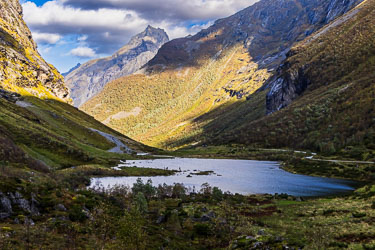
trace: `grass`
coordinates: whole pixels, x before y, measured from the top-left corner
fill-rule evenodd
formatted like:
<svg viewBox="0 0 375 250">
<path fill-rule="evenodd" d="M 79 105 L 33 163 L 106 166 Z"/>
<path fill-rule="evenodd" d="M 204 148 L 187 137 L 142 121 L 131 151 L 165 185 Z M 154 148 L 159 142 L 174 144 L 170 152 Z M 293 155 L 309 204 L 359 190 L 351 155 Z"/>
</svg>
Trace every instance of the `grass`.
<svg viewBox="0 0 375 250">
<path fill-rule="evenodd" d="M 2 159 L 10 163 L 20 163 L 29 166 L 35 164 L 31 161 L 27 160 L 29 156 L 41 164 L 57 169 L 90 164 L 99 164 L 103 166 L 113 166 L 121 160 L 138 158 L 134 155 L 117 154 L 108 152 L 108 150 L 116 146 L 99 134 L 90 130 L 89 128 L 96 129 L 113 135 L 119 138 L 127 145 L 135 151 L 150 152 L 157 153 L 161 151 L 143 145 L 132 140 L 107 127 L 99 122 L 68 104 L 53 100 L 43 100 L 33 97 L 19 97 L 25 102 L 27 102 L 32 106 L 25 108 L 20 107 L 4 99 L 0 99 L 0 129 L 2 132 L 3 141 L 0 145 Z"/>
</svg>

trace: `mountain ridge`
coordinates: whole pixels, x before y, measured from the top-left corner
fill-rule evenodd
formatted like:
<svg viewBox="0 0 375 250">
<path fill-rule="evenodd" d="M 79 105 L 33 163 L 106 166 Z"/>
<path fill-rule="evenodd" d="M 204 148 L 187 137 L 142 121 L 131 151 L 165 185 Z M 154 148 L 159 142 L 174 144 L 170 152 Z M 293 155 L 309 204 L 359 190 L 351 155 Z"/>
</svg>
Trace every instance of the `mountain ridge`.
<svg viewBox="0 0 375 250">
<path fill-rule="evenodd" d="M 80 108 L 115 129 L 127 134 L 135 139 L 154 146 L 172 148 L 187 146 L 199 142 L 202 138 L 190 139 L 183 142 L 185 138 L 195 138 L 190 135 L 200 135 L 210 120 L 220 120 L 214 127 L 221 127 L 214 134 L 226 129 L 223 124 L 234 127 L 242 125 L 239 121 L 248 122 L 266 115 L 266 91 L 261 88 L 271 76 L 282 61 L 294 43 L 302 40 L 339 15 L 346 12 L 362 1 L 356 0 L 340 1 L 336 0 L 326 1 L 319 0 L 309 1 L 277 1 L 263 0 L 227 18 L 218 20 L 215 24 L 193 36 L 173 40 L 162 46 L 157 54 L 145 67 L 142 74 L 120 78 L 108 84 L 104 90 Z M 135 108 L 143 110 L 135 115 L 123 117 L 119 114 L 132 112 Z M 224 121 L 216 117 L 226 117 L 227 112 L 232 114 Z M 248 120 L 244 120 L 244 113 L 248 116 Z M 235 110 L 227 110 L 230 105 Z M 250 117 L 253 110 L 258 111 Z M 206 119 L 201 117 L 211 117 Z"/>
<path fill-rule="evenodd" d="M 111 56 L 103 58 L 92 60 L 84 64 L 73 70 L 65 76 L 65 80 L 72 93 L 71 95 L 75 106 L 80 106 L 103 89 L 102 88 L 110 81 L 133 73 L 137 71 L 149 61 L 155 55 L 157 51 L 165 42 L 169 41 L 169 38 L 163 29 L 157 29 L 149 25 L 144 31 L 134 36 L 130 39 L 129 43 L 121 48 Z"/>
</svg>

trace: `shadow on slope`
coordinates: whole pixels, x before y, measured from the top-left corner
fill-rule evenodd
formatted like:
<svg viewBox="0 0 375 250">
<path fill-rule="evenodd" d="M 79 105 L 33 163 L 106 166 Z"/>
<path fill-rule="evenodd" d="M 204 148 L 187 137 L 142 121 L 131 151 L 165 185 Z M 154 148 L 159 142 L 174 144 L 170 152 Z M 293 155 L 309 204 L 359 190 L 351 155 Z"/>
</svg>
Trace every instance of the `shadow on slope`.
<svg viewBox="0 0 375 250">
<path fill-rule="evenodd" d="M 46 169 L 50 167 L 54 169 L 67 168 L 80 165 L 91 164 L 112 165 L 120 160 L 129 158 L 129 155 L 112 153 L 108 151 L 116 146 L 104 137 L 89 129 L 95 129 L 115 136 L 119 138 L 128 146 L 137 151 L 153 151 L 154 149 L 143 145 L 132 140 L 109 128 L 94 119 L 90 116 L 67 104 L 54 100 L 42 100 L 35 97 L 18 97 L 17 100 L 10 101 L 0 97 L 0 129 L 1 133 L 0 142 L 0 151 L 1 161 L 5 164 L 24 164 Z"/>
</svg>

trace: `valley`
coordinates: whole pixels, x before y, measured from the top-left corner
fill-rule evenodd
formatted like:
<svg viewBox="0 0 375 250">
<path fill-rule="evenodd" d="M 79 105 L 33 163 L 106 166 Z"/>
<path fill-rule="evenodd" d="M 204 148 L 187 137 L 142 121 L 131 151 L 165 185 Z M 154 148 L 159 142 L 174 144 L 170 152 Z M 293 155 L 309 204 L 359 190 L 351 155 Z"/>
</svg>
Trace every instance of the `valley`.
<svg viewBox="0 0 375 250">
<path fill-rule="evenodd" d="M 288 249 L 375 249 L 375 89 L 374 85 L 375 51 L 375 0 L 310 0 L 262 0 L 229 17 L 220 19 L 196 34 L 170 40 L 165 31 L 149 25 L 112 56 L 79 64 L 63 76 L 39 54 L 33 35 L 23 19 L 23 11 L 19 0 L 9 0 L 0 4 L 0 249 Z"/>
</svg>

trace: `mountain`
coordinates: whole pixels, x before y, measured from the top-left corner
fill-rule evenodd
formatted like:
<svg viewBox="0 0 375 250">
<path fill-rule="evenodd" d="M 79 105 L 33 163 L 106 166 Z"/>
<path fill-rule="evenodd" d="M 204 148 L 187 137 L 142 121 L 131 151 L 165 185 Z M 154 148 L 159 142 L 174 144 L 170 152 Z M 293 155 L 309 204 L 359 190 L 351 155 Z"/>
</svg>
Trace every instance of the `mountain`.
<svg viewBox="0 0 375 250">
<path fill-rule="evenodd" d="M 375 29 L 375 0 L 367 0 L 349 12 L 295 45 L 287 55 L 286 59 L 277 70 L 275 75 L 266 83 L 266 99 L 267 113 L 273 113 L 261 119 L 244 125 L 239 129 L 228 131 L 215 138 L 213 143 L 221 144 L 230 142 L 257 146 L 301 148 L 329 154 L 342 154 L 349 157 L 365 160 L 375 158 L 375 80 Z"/>
<path fill-rule="evenodd" d="M 71 95 L 75 106 L 80 106 L 103 89 L 104 86 L 109 82 L 123 76 L 129 75 L 137 71 L 151 59 L 154 57 L 160 47 L 169 40 L 168 36 L 163 29 L 158 29 L 148 26 L 145 31 L 131 38 L 130 42 L 110 57 L 90 61 L 82 65 L 65 76 L 66 84 L 70 89 L 72 94 Z"/>
<path fill-rule="evenodd" d="M 69 70 L 68 72 L 62 73 L 62 76 L 65 77 L 75 70 L 78 69 L 81 65 L 79 62 L 78 64 Z"/>
<path fill-rule="evenodd" d="M 271 78 L 294 44 L 301 41 L 346 12 L 362 1 L 358 0 L 314 0 L 310 1 L 300 0 L 287 0 L 281 1 L 263 0 L 229 17 L 216 21 L 214 25 L 193 36 L 173 40 L 163 45 L 157 54 L 146 66 L 141 74 L 124 77 L 107 84 L 104 90 L 81 107 L 86 112 L 118 131 L 122 132 L 137 140 L 150 145 L 172 149 L 199 144 L 210 138 L 220 137 L 225 131 L 231 131 L 266 116 L 266 96 L 268 91 L 265 84 Z"/>
<path fill-rule="evenodd" d="M 63 78 L 57 70 L 51 65 L 45 62 L 38 52 L 36 43 L 31 38 L 31 33 L 22 18 L 22 7 L 17 0 L 11 0 L 9 1 L 3 1 L 0 5 L 0 66 L 0 88 L 19 93 L 37 96 L 43 98 L 56 98 L 62 100 L 69 100 L 69 93 L 68 89 L 63 83 Z"/>
<path fill-rule="evenodd" d="M 130 153 L 135 152 L 152 150 L 116 132 L 97 121 L 93 118 L 68 104 L 70 102 L 68 89 L 64 84 L 62 77 L 53 66 L 46 63 L 38 53 L 30 32 L 22 18 L 22 8 L 19 2 L 15 1 L 1 1 L 0 6 L 0 51 L 1 55 L 0 70 L 0 166 L 4 166 L 1 177 L 14 174 L 25 170 L 30 170 L 47 173 L 53 170 L 83 165 L 98 164 L 104 166 L 112 164 L 122 159 L 128 158 Z M 4 171 L 9 167 L 8 172 Z"/>
</svg>

